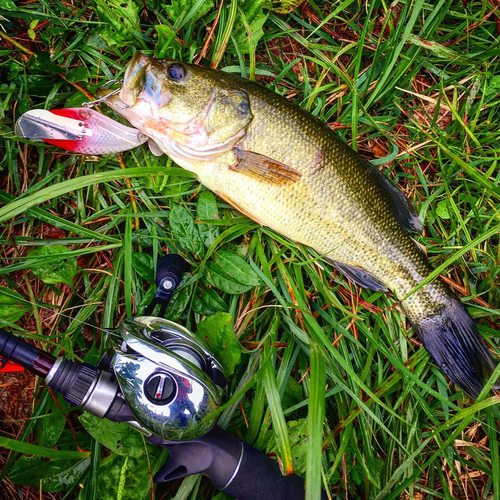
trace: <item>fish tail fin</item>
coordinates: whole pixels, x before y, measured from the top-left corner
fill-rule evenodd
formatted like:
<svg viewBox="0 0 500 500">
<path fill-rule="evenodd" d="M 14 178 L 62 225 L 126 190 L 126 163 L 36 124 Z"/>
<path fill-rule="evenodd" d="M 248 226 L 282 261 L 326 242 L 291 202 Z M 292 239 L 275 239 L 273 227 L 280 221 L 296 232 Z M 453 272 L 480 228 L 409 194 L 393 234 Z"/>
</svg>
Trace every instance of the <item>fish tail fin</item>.
<svg viewBox="0 0 500 500">
<path fill-rule="evenodd" d="M 431 317 L 424 317 L 419 320 L 409 318 L 413 328 L 433 360 L 437 364 L 447 377 L 472 398 L 477 398 L 483 387 L 490 377 L 495 367 L 495 363 L 473 320 L 461 302 L 456 297 L 448 297 L 447 304 L 439 313 Z M 500 388 L 497 381 L 494 388 Z"/>
</svg>

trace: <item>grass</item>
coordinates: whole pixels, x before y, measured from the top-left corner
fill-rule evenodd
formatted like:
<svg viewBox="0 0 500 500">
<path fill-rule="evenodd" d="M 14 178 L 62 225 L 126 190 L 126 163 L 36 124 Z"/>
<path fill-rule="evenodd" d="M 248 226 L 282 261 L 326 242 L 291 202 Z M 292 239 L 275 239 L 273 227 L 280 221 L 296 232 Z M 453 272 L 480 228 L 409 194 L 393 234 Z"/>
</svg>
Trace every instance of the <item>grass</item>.
<svg viewBox="0 0 500 500">
<path fill-rule="evenodd" d="M 201 0 L 153 1 L 121 4 L 113 1 L 35 2 L 0 0 L 1 107 L 0 230 L 2 268 L 0 278 L 0 319 L 6 326 L 54 353 L 95 362 L 104 348 L 102 329 L 116 326 L 125 316 L 142 313 L 154 290 L 152 269 L 162 254 L 177 250 L 193 265 L 167 314 L 194 331 L 208 317 L 228 313 L 242 352 L 230 378 L 230 398 L 220 414 L 219 424 L 264 452 L 277 455 L 283 467 L 308 477 L 307 497 L 313 499 L 325 484 L 332 498 L 409 499 L 500 499 L 499 422 L 498 397 L 488 390 L 472 402 L 433 365 L 390 296 L 357 288 L 313 253 L 246 219 L 221 200 L 210 197 L 189 173 L 142 147 L 117 157 L 86 157 L 13 138 L 14 119 L 29 109 L 78 106 L 103 83 L 123 76 L 124 67 L 136 49 L 190 62 L 202 56 L 200 63 L 257 80 L 313 113 L 380 168 L 415 201 L 425 229 L 418 239 L 436 269 L 463 299 L 492 350 L 498 354 L 499 300 L 499 215 L 500 11 L 498 2 L 471 0 L 336 2 L 272 3 L 252 0 L 217 3 Z M 105 442 L 62 401 L 56 403 L 48 391 L 26 374 L 3 375 L 0 395 L 2 491 L 6 498 L 81 499 L 212 498 L 218 495 L 206 478 L 192 477 L 152 491 L 150 477 L 167 456 L 144 444 L 141 437 L 121 427 Z M 217 262 L 223 257 L 243 266 L 239 281 L 228 280 Z M 56 282 L 46 283 L 46 267 L 52 268 Z M 47 247 L 63 245 L 49 254 Z"/>
</svg>

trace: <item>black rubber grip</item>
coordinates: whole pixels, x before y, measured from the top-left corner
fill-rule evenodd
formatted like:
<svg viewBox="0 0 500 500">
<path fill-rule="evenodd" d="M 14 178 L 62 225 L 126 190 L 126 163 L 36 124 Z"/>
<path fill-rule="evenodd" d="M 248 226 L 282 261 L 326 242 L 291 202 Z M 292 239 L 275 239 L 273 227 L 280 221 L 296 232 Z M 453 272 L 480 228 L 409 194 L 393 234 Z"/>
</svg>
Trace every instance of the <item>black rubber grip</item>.
<svg viewBox="0 0 500 500">
<path fill-rule="evenodd" d="M 210 432 L 200 438 L 190 441 L 170 442 L 152 435 L 147 439 L 153 443 L 167 448 L 170 453 L 168 460 L 155 476 L 154 481 L 158 483 L 162 483 L 199 473 L 204 473 L 208 475 L 214 486 L 230 496 L 240 500 L 305 500 L 304 480 L 294 474 L 285 477 L 281 473 L 278 463 L 263 453 L 243 442 L 216 425 Z M 323 493 L 320 500 L 326 500 L 327 496 Z"/>
<path fill-rule="evenodd" d="M 235 476 L 230 482 L 222 491 L 227 494 L 239 500 L 305 500 L 305 489 L 304 480 L 298 476 L 294 474 L 287 476 L 283 476 L 280 470 L 278 463 L 256 449 L 243 442 L 243 454 L 242 459 Z"/>
<path fill-rule="evenodd" d="M 33 345 L 29 344 L 15 335 L 0 328 L 0 356 L 4 357 L 4 358 L 15 362 L 27 369 L 31 368 L 35 360 L 41 351 Z"/>
<path fill-rule="evenodd" d="M 99 376 L 100 371 L 94 366 L 84 363 L 74 362 L 63 358 L 52 378 L 47 385 L 52 389 L 59 392 L 63 395 L 64 399 L 74 406 L 80 406 L 92 385 Z"/>
<path fill-rule="evenodd" d="M 0 328 L 0 356 L 4 357 L 5 359 L 13 361 L 28 369 L 32 366 L 39 352 L 39 349 L 27 343 L 18 337 Z"/>
</svg>

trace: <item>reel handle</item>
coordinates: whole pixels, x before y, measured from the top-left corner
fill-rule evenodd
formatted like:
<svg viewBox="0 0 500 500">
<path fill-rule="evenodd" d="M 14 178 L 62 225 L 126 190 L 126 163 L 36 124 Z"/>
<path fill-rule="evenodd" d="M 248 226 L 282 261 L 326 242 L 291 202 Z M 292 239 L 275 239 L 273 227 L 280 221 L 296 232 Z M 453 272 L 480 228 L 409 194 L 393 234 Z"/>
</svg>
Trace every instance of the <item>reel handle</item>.
<svg viewBox="0 0 500 500">
<path fill-rule="evenodd" d="M 159 258 L 157 265 L 157 270 L 155 282 L 157 289 L 156 293 L 150 304 L 145 307 L 145 315 L 152 315 L 156 306 L 160 303 L 159 317 L 164 317 L 168 305 L 173 293 L 180 283 L 184 274 L 189 270 L 190 266 L 179 254 L 170 254 Z"/>
</svg>

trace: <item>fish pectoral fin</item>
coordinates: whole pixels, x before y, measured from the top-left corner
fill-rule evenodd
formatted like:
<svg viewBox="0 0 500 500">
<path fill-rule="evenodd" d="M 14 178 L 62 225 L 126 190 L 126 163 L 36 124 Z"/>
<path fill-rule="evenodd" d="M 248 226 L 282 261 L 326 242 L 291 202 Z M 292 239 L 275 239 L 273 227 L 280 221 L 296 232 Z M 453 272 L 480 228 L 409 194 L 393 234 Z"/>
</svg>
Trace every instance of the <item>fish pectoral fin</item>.
<svg viewBox="0 0 500 500">
<path fill-rule="evenodd" d="M 387 292 L 388 288 L 376 277 L 372 274 L 360 267 L 348 265 L 329 259 L 341 273 L 360 286 L 375 291 Z"/>
<path fill-rule="evenodd" d="M 258 180 L 264 181 L 276 184 L 283 184 L 295 182 L 301 177 L 301 174 L 292 168 L 278 161 L 261 154 L 235 148 L 233 151 L 236 159 L 236 163 L 229 167 L 233 170 Z"/>
<path fill-rule="evenodd" d="M 163 155 L 164 153 L 153 139 L 149 139 L 148 141 L 148 145 L 150 150 L 153 155 L 158 157 Z"/>
</svg>

